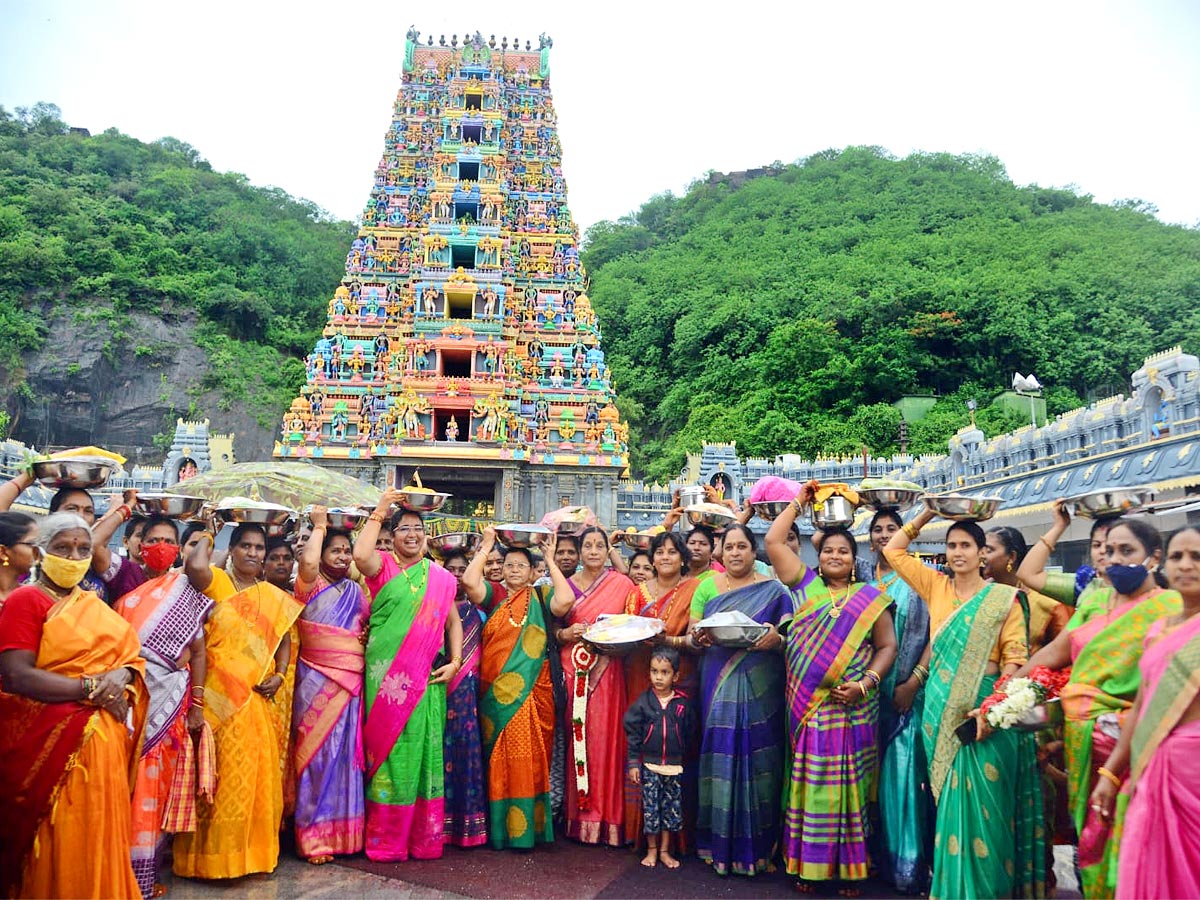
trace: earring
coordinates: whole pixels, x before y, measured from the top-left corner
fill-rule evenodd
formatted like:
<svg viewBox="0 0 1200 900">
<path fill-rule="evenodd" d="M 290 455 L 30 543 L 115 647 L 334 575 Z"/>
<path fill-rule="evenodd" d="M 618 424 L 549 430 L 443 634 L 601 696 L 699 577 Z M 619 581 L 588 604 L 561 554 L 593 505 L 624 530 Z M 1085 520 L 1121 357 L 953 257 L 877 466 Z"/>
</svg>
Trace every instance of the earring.
<svg viewBox="0 0 1200 900">
<path fill-rule="evenodd" d="M 1006 572 L 1008 573 L 1012 573 L 1013 571 L 1013 566 L 1011 561 L 1009 561 L 1006 567 Z"/>
<path fill-rule="evenodd" d="M 0 564 L 4 567 L 9 567 L 10 565 L 9 558 L 6 556 Z"/>
</svg>

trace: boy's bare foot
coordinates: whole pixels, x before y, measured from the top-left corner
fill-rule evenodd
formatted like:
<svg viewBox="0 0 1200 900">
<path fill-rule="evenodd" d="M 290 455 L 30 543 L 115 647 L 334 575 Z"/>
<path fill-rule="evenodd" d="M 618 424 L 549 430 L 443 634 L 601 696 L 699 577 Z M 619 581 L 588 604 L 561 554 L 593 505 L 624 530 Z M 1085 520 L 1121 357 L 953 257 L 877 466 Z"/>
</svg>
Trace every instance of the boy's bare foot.
<svg viewBox="0 0 1200 900">
<path fill-rule="evenodd" d="M 656 867 L 658 860 L 658 852 L 657 848 L 649 848 L 645 857 L 641 860 L 641 865 L 647 867 Z"/>
<path fill-rule="evenodd" d="M 680 867 L 680 861 L 674 857 L 667 851 L 660 851 L 660 860 L 668 869 L 676 869 Z"/>
</svg>

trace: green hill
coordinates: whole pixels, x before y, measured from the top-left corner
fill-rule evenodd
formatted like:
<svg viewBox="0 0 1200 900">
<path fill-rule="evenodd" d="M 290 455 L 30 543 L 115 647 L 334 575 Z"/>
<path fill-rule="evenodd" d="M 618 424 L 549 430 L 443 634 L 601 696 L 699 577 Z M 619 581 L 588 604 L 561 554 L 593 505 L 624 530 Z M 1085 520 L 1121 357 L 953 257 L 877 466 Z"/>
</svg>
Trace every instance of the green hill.
<svg viewBox="0 0 1200 900">
<path fill-rule="evenodd" d="M 0 107 L 0 348 L 0 385 L 18 437 L 43 443 L 109 441 L 119 446 L 148 446 L 156 431 L 173 431 L 174 415 L 212 416 L 239 431 L 239 452 L 262 453 L 304 375 L 302 361 L 324 321 L 326 305 L 340 276 L 352 232 L 350 223 L 332 221 L 320 208 L 277 189 L 253 187 L 243 175 L 215 172 L 194 148 L 171 137 L 147 144 L 111 129 L 95 136 L 67 129 L 56 106 L 41 104 L 13 115 Z M 76 428 L 45 410 L 82 391 L 104 406 L 103 414 L 89 417 Z M 137 404 L 141 431 L 105 432 L 134 406 L 131 394 L 151 392 Z M 249 443 L 247 429 L 262 431 Z M 176 369 L 186 355 L 186 372 Z"/>
<path fill-rule="evenodd" d="M 1007 386 L 1014 372 L 1034 372 L 1046 386 L 1050 414 L 1121 389 L 1145 355 L 1174 344 L 1200 352 L 1200 231 L 1160 223 L 1140 200 L 1104 206 L 1068 190 L 1014 186 L 998 159 L 921 153 L 898 160 L 877 147 L 825 151 L 792 165 L 771 167 L 755 177 L 713 175 L 692 185 L 684 196 L 658 195 L 625 220 L 599 223 L 587 232 L 585 259 L 624 413 L 635 425 L 633 470 L 651 479 L 670 478 L 702 440 L 735 440 L 746 455 L 857 453 L 864 444 L 877 454 L 897 450 L 899 415 L 889 404 L 908 392 L 943 395 L 928 418 L 910 428 L 910 452 L 944 452 L 946 438 L 965 422 L 964 400 L 977 396 L 981 406 Z M 981 408 L 980 424 L 990 433 L 1021 425 L 1023 419 Z"/>
</svg>

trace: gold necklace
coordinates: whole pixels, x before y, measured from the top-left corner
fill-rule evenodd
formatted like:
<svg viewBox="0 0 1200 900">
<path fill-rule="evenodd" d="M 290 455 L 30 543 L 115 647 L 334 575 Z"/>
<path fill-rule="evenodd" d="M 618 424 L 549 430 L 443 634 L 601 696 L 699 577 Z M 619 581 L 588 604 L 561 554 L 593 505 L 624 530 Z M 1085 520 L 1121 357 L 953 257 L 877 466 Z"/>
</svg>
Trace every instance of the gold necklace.
<svg viewBox="0 0 1200 900">
<path fill-rule="evenodd" d="M 231 570 L 230 575 L 230 579 L 238 593 L 245 591 L 250 587 L 256 586 L 262 579 L 255 578 L 248 587 L 240 583 L 235 570 Z"/>
<path fill-rule="evenodd" d="M 848 584 L 840 598 L 836 598 L 830 591 L 830 604 L 827 610 L 828 617 L 834 620 L 838 618 L 851 595 L 853 584 Z"/>
<path fill-rule="evenodd" d="M 528 601 L 521 619 L 519 622 L 513 619 L 512 614 L 513 601 L 519 592 L 510 594 L 506 601 L 505 606 L 506 615 L 511 626 L 515 628 L 521 628 L 526 624 L 532 599 L 532 589 L 528 589 L 529 597 Z"/>
<path fill-rule="evenodd" d="M 424 575 L 424 569 L 419 562 L 406 568 L 402 568 L 400 572 L 409 588 L 410 593 L 416 594 L 418 591 L 418 584 L 415 584 L 409 574 L 412 569 L 417 569 Z"/>
<path fill-rule="evenodd" d="M 759 579 L 758 573 L 754 572 L 751 579 L 744 584 L 740 583 L 735 587 L 727 571 L 724 575 L 726 586 L 726 593 L 731 591 L 737 589 L 757 583 Z"/>
</svg>

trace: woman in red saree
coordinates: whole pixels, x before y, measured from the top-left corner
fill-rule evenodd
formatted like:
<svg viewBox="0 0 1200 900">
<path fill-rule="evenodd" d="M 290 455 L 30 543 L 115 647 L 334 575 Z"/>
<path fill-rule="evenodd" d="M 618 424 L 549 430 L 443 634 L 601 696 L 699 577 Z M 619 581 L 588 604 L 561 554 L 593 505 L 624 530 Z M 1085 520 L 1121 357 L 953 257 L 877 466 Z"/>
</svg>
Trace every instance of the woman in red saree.
<svg viewBox="0 0 1200 900">
<path fill-rule="evenodd" d="M 698 687 L 697 657 L 687 635 L 690 624 L 690 611 L 692 596 L 701 581 L 687 575 L 691 554 L 679 532 L 668 531 L 656 534 L 651 542 L 650 553 L 654 569 L 653 577 L 635 586 L 627 596 L 625 610 L 627 614 L 662 619 L 665 629 L 655 640 L 680 651 L 679 679 L 676 687 L 695 707 Z M 648 644 L 632 651 L 625 659 L 626 709 L 650 687 L 649 666 L 652 646 Z M 697 802 L 696 765 L 685 765 L 683 787 L 684 829 L 680 834 L 681 852 L 692 844 Z M 641 786 L 625 781 L 625 832 L 628 839 L 640 847 L 645 842 L 642 826 Z M 691 751 L 690 763 L 698 757 L 698 743 Z"/>
<path fill-rule="evenodd" d="M 137 632 L 93 593 L 77 587 L 91 565 L 92 534 L 81 517 L 64 512 L 44 519 L 38 536 L 43 560 L 37 583 L 13 591 L 0 614 L 0 670 L 7 693 L 0 693 L 0 850 L 0 895 L 29 897 L 134 898 L 141 896 L 131 864 L 131 789 L 147 706 Z"/>
<path fill-rule="evenodd" d="M 633 584 L 626 576 L 607 568 L 609 545 L 605 531 L 595 526 L 585 529 L 579 540 L 582 569 L 568 580 L 575 597 L 563 619 L 564 625 L 557 634 L 568 697 L 566 715 L 568 727 L 565 816 L 567 837 L 586 843 L 620 846 L 624 843 L 624 791 L 626 760 L 623 718 L 627 703 L 623 665 L 615 657 L 600 655 L 579 639 L 600 614 L 623 614 Z"/>
</svg>

